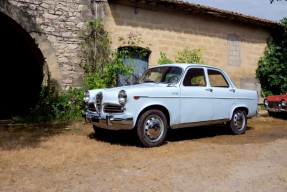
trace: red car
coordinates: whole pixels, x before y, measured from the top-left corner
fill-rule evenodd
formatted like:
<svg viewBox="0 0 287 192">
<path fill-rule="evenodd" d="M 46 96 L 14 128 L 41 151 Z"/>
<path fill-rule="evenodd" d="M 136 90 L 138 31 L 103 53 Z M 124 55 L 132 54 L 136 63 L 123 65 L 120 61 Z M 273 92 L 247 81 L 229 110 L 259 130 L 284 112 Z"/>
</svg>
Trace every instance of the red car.
<svg viewBox="0 0 287 192">
<path fill-rule="evenodd" d="M 271 114 L 282 112 L 287 112 L 287 94 L 283 94 L 285 95 L 274 95 L 266 97 L 264 101 L 264 104 L 270 115 Z"/>
</svg>

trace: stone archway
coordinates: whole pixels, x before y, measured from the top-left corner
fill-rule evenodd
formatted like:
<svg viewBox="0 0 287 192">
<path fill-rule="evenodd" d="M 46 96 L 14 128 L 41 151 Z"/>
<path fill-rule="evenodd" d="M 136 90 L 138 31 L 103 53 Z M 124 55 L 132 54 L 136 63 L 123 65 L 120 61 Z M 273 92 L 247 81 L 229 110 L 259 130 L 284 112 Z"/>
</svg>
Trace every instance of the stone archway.
<svg viewBox="0 0 287 192">
<path fill-rule="evenodd" d="M 38 100 L 45 71 L 46 65 L 49 67 L 52 83 L 60 89 L 62 80 L 60 71 L 57 62 L 56 56 L 50 44 L 45 36 L 38 31 L 40 31 L 31 17 L 16 7 L 12 5 L 7 1 L 0 1 L 0 24 L 1 28 L 0 33 L 0 85 L 1 90 L 0 99 L 0 118 L 7 118 L 16 115 L 26 113 Z"/>
<path fill-rule="evenodd" d="M 0 23 L 1 27 L 0 34 L 0 84 L 1 89 L 0 100 L 0 118 L 7 118 L 13 115 L 21 114 L 27 112 L 37 101 L 41 90 L 41 86 L 43 78 L 43 71 L 44 59 L 42 54 L 39 49 L 32 44 L 31 37 L 12 20 L 8 17 L 0 12 Z"/>
<path fill-rule="evenodd" d="M 31 16 L 27 13 L 20 9 L 19 7 L 15 6 L 8 1 L 0 1 L 0 12 L 1 12 L 12 19 L 13 20 L 22 28 L 26 31 L 33 40 L 35 45 L 38 46 L 39 50 L 42 52 L 44 59 L 44 64 L 48 66 L 50 74 L 51 82 L 56 88 L 61 89 L 62 87 L 62 74 L 58 64 L 56 55 L 54 49 L 44 33 L 43 34 L 41 28 L 37 25 L 36 20 L 36 18 Z M 44 72 L 46 69 L 46 67 L 44 67 Z M 43 75 L 47 75 L 46 73 Z"/>
</svg>

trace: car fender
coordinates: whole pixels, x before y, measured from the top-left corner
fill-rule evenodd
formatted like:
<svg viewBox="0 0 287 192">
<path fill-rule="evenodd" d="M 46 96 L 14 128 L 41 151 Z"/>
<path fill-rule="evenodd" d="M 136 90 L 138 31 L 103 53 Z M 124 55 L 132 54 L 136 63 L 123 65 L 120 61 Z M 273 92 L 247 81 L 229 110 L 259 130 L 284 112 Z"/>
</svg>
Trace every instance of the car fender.
<svg viewBox="0 0 287 192">
<path fill-rule="evenodd" d="M 156 102 L 151 99 L 146 99 L 139 105 L 137 105 L 138 109 L 134 114 L 134 128 L 136 125 L 137 121 L 139 117 L 142 112 L 143 111 L 148 108 L 152 106 L 160 106 L 166 109 L 169 115 L 169 120 L 168 124 L 170 125 L 175 124 L 174 119 L 180 119 L 176 116 L 180 116 L 179 112 L 178 114 L 176 114 L 171 112 L 173 108 L 174 108 L 176 104 L 167 104 L 166 102 L 160 101 L 160 102 L 158 101 Z M 178 110 L 173 110 L 176 111 Z"/>
<path fill-rule="evenodd" d="M 246 111 L 249 111 L 249 107 L 248 109 L 247 105 L 243 104 L 236 104 L 232 106 L 229 117 L 229 120 L 231 120 L 233 115 L 234 111 L 239 108 L 244 108 L 248 110 Z M 246 115 L 248 115 L 247 113 Z"/>
</svg>

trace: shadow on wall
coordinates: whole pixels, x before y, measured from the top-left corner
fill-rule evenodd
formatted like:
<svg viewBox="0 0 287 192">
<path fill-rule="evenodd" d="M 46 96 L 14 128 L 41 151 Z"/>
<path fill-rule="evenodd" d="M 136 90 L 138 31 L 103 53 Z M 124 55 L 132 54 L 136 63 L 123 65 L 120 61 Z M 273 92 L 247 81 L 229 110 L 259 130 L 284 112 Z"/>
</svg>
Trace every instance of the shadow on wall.
<svg viewBox="0 0 287 192">
<path fill-rule="evenodd" d="M 0 119 L 8 118 L 13 115 L 17 115 L 25 113 L 37 102 L 41 88 L 43 77 L 43 71 L 44 59 L 41 52 L 31 37 L 21 26 L 8 16 L 0 12 L 0 24 L 1 28 L 0 33 L 0 74 L 0 85 L 1 89 L 0 100 Z"/>
</svg>

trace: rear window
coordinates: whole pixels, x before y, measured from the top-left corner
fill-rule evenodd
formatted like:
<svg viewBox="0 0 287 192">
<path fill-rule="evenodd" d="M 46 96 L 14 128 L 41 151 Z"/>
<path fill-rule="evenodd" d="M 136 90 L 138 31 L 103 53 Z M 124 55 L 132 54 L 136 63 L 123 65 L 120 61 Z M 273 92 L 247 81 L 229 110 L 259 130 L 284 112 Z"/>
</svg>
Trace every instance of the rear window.
<svg viewBox="0 0 287 192">
<path fill-rule="evenodd" d="M 218 71 L 209 69 L 208 71 L 208 75 L 210 83 L 211 86 L 214 87 L 229 87 L 229 85 L 222 73 Z"/>
</svg>

